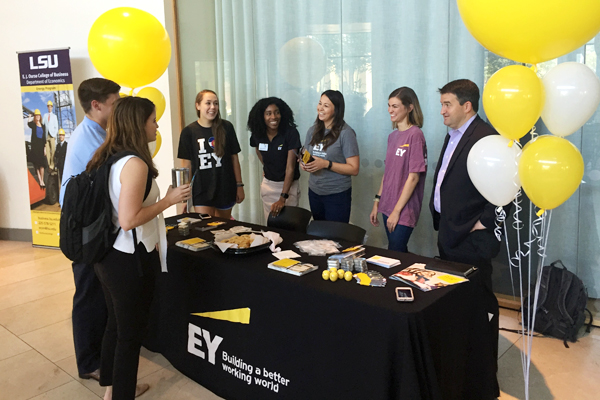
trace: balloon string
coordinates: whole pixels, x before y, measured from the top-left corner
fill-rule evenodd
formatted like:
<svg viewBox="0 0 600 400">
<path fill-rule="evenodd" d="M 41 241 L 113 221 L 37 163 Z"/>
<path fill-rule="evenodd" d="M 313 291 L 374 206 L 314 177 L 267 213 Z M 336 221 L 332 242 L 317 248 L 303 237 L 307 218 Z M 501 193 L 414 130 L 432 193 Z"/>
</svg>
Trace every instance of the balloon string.
<svg viewBox="0 0 600 400">
<path fill-rule="evenodd" d="M 528 358 L 526 353 L 527 351 L 529 340 L 532 338 L 528 335 L 525 335 L 525 330 L 523 336 L 524 345 L 523 358 L 522 357 L 525 389 L 525 396 L 526 400 L 528 400 L 529 396 L 529 367 L 527 362 Z M 529 243 L 532 244 L 532 211 L 533 205 L 531 201 L 528 209 L 529 221 Z M 529 286 L 531 282 L 531 257 L 528 257 L 528 270 L 527 268 L 528 275 L 527 279 L 528 289 L 528 295 L 529 293 Z M 524 313 L 522 313 L 522 321 L 523 327 L 528 327 L 530 329 L 529 320 L 531 313 L 528 312 L 527 325 L 524 322 Z M 529 295 L 527 298 L 527 309 L 530 310 L 531 304 L 531 298 Z M 522 296 L 523 298 L 523 291 Z"/>
<path fill-rule="evenodd" d="M 536 314 L 543 267 L 546 256 L 546 251 L 549 234 L 551 218 L 551 210 L 542 217 L 542 230 L 538 244 L 539 247 L 541 242 L 542 248 L 538 247 L 538 254 L 540 257 L 537 270 L 537 277 L 535 287 L 533 308 L 528 309 L 533 311 L 532 315 L 529 315 L 531 324 L 527 326 L 529 329 L 528 336 L 529 336 L 527 352 L 527 377 L 526 396 L 528 399 L 529 379 L 530 367 L 531 363 L 532 341 L 534 331 Z M 543 218 L 547 216 L 547 219 Z"/>
<path fill-rule="evenodd" d="M 522 200 L 522 191 L 520 188 L 512 202 L 516 206 L 513 215 L 513 221 L 512 225 L 516 232 L 517 236 L 517 249 L 514 257 L 510 257 L 509 241 L 506 228 L 505 234 L 507 245 L 507 251 L 509 261 L 512 291 L 515 299 L 515 291 L 512 267 L 517 268 L 519 275 L 519 284 L 520 302 L 521 310 L 525 310 L 524 297 L 524 289 L 522 267 L 522 259 L 520 255 L 527 255 L 530 251 L 524 252 L 521 249 L 521 230 L 523 227 L 523 223 L 520 218 L 520 213 L 522 210 L 521 204 Z M 529 375 L 528 377 L 528 360 L 526 351 L 520 352 L 522 367 L 525 383 L 525 396 L 528 400 Z M 526 350 L 528 342 L 528 336 L 525 336 L 525 331 L 523 328 L 522 333 L 524 347 Z M 525 313 L 521 311 L 521 326 L 526 327 Z M 529 247 L 534 242 L 531 240 L 525 244 Z M 529 234 L 531 238 L 531 228 Z"/>
<path fill-rule="evenodd" d="M 531 137 L 531 141 L 535 140 L 539 135 L 537 134 L 535 125 L 534 125 L 531 130 L 530 133 Z"/>
<path fill-rule="evenodd" d="M 520 189 L 517 193 L 513 202 L 515 206 L 515 211 L 513 214 L 513 221 L 512 226 L 517 232 L 519 238 L 520 238 L 520 230 L 523 228 L 524 224 L 520 217 L 520 212 L 522 209 L 521 203 L 522 201 L 522 190 Z M 537 240 L 535 239 L 522 243 L 528 248 L 524 251 L 521 250 L 521 244 L 519 239 L 518 248 L 515 252 L 514 256 L 510 257 L 509 260 L 510 266 L 515 268 L 519 268 L 520 264 L 521 257 L 528 257 L 530 253 L 531 245 Z"/>
<path fill-rule="evenodd" d="M 551 210 L 534 219 L 533 212 L 536 207 L 530 201 L 529 212 L 529 239 L 523 243 L 524 251 L 521 246 L 521 232 L 525 223 L 519 218 L 522 210 L 523 192 L 519 189 L 513 201 L 515 208 L 512 225 L 517 235 L 517 249 L 511 258 L 508 237 L 505 229 L 505 235 L 509 257 L 509 268 L 514 299 L 515 295 L 515 281 L 512 268 L 517 268 L 519 275 L 519 289 L 520 293 L 521 315 L 523 350 L 521 357 L 525 388 L 525 399 L 529 399 L 529 391 L 532 345 L 536 310 L 538 302 L 542 267 L 545 261 L 551 218 Z M 533 283 L 532 272 L 532 247 L 537 243 L 537 249 L 536 253 L 540 256 L 537 268 L 537 279 Z M 527 277 L 523 277 L 523 257 L 528 257 Z M 496 209 L 498 221 L 502 220 L 502 213 Z M 525 285 L 529 291 L 525 300 Z M 524 284 L 524 279 L 528 279 L 526 285 Z"/>
<path fill-rule="evenodd" d="M 513 273 L 512 268 L 509 267 L 509 271 L 511 282 L 511 287 L 513 295 L 513 301 L 516 301 L 516 297 L 514 283 Z M 510 252 L 509 243 L 508 232 L 507 234 L 508 229 L 505 229 L 504 232 L 506 245 L 507 251 L 507 255 L 509 260 L 509 264 L 511 263 L 510 260 Z"/>
<path fill-rule="evenodd" d="M 496 215 L 494 233 L 498 241 L 501 241 L 502 237 L 502 228 L 503 228 L 506 217 L 506 213 L 502 206 L 498 206 L 495 210 Z"/>
</svg>

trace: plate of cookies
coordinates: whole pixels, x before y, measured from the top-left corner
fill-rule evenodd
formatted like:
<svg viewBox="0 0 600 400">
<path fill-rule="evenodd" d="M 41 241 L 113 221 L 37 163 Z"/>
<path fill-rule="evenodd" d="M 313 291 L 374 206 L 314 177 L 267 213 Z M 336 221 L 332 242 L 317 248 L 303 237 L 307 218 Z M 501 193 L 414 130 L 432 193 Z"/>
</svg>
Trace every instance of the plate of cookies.
<svg viewBox="0 0 600 400">
<path fill-rule="evenodd" d="M 271 241 L 267 238 L 259 234 L 253 233 L 236 234 L 232 233 L 215 236 L 214 245 L 224 253 L 229 254 L 237 254 L 235 255 L 249 254 L 269 248 Z"/>
</svg>

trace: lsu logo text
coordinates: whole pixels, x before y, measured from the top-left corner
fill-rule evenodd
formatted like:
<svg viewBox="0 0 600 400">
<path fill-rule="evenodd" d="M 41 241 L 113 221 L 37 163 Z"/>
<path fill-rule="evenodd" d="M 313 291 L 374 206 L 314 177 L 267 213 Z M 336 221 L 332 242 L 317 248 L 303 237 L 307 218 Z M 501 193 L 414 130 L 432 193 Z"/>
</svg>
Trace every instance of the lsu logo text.
<svg viewBox="0 0 600 400">
<path fill-rule="evenodd" d="M 30 69 L 34 70 L 35 69 L 52 69 L 58 67 L 58 57 L 55 53 L 54 55 L 41 55 L 37 57 L 37 64 L 34 63 L 34 57 L 29 57 Z"/>
</svg>

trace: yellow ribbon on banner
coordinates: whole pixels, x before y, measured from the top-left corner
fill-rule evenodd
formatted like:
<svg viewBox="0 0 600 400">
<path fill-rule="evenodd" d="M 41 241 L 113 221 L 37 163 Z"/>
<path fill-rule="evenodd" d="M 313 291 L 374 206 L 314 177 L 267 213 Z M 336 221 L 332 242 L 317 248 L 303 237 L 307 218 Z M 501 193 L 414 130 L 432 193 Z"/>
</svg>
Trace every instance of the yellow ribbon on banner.
<svg viewBox="0 0 600 400">
<path fill-rule="evenodd" d="M 250 320 L 250 308 L 237 308 L 239 309 L 234 309 L 218 311 L 214 311 L 199 313 L 192 313 L 192 315 L 209 318 L 228 321 L 236 323 L 249 324 Z"/>
</svg>

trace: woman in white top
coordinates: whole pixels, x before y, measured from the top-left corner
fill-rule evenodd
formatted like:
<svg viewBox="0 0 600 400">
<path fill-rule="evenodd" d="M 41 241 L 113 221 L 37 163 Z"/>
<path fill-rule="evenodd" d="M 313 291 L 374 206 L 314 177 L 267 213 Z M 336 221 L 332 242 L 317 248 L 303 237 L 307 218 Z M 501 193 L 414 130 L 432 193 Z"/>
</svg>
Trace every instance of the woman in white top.
<svg viewBox="0 0 600 400">
<path fill-rule="evenodd" d="M 108 308 L 108 319 L 102 345 L 100 376 L 100 384 L 107 387 L 104 399 L 129 400 L 148 389 L 148 385 L 136 387 L 138 365 L 141 343 L 148 321 L 148 315 L 153 293 L 155 276 L 161 266 L 166 271 L 166 243 L 165 228 L 162 213 L 165 209 L 190 197 L 189 184 L 174 189 L 169 187 L 166 196 L 159 200 L 160 192 L 154 179 L 159 174 L 152 161 L 148 143 L 155 140 L 158 126 L 154 104 L 147 99 L 136 97 L 126 97 L 116 101 L 108 121 L 106 141 L 96 152 L 87 167 L 88 171 L 96 169 L 111 156 L 122 151 L 134 151 L 138 156 L 125 156 L 112 165 L 109 180 L 109 189 L 113 210 L 113 223 L 120 231 L 113 247 L 102 261 L 95 265 L 95 271 L 102 284 Z"/>
</svg>

